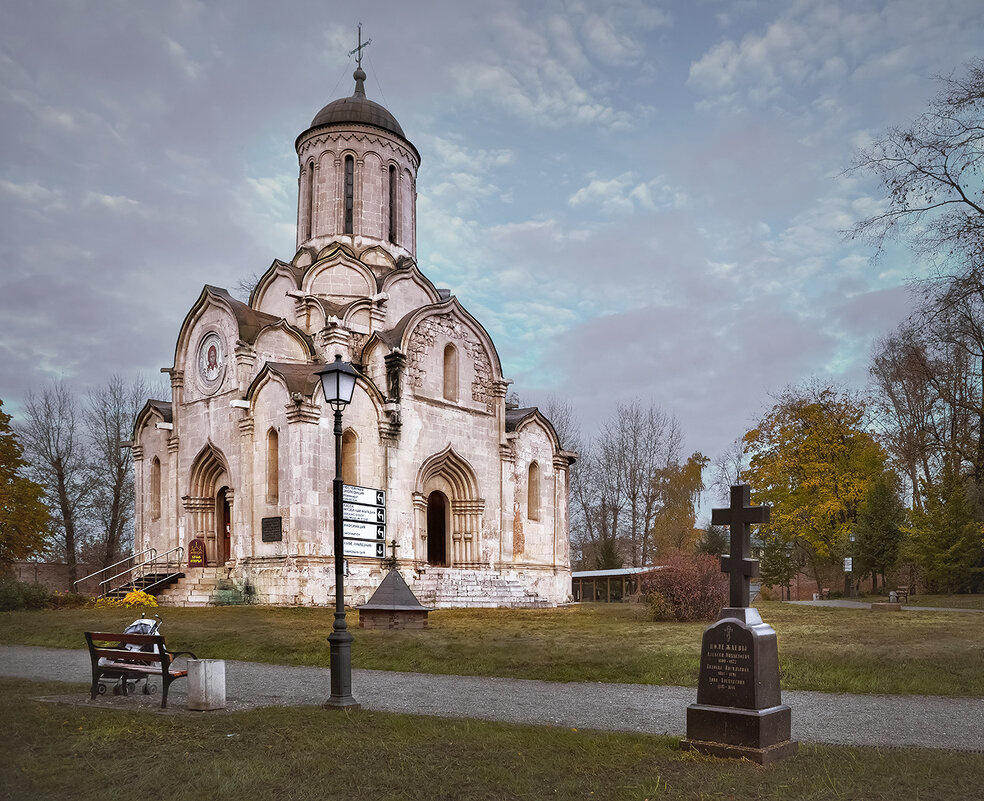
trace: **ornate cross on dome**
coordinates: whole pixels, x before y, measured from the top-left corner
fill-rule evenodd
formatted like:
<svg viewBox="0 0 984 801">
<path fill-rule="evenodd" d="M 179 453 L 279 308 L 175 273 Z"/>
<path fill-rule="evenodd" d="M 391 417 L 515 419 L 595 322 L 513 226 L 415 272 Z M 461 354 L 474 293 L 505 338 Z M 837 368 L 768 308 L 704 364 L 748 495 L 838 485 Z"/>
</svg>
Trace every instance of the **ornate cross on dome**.
<svg viewBox="0 0 984 801">
<path fill-rule="evenodd" d="M 753 507 L 749 505 L 750 495 L 750 486 L 746 484 L 732 486 L 730 493 L 730 508 L 712 509 L 712 525 L 728 525 L 730 529 L 730 554 L 721 558 L 721 570 L 730 574 L 730 594 L 729 605 L 733 608 L 747 607 L 749 603 L 749 578 L 759 575 L 759 561 L 750 558 L 750 546 L 749 537 L 751 524 L 767 524 L 770 519 L 770 506 Z"/>
<path fill-rule="evenodd" d="M 361 21 L 358 24 L 358 40 L 359 42 L 358 47 L 349 52 L 350 56 L 354 54 L 357 56 L 357 65 L 359 69 L 361 69 L 362 49 L 371 44 L 371 38 L 363 43 L 361 39 Z"/>
</svg>

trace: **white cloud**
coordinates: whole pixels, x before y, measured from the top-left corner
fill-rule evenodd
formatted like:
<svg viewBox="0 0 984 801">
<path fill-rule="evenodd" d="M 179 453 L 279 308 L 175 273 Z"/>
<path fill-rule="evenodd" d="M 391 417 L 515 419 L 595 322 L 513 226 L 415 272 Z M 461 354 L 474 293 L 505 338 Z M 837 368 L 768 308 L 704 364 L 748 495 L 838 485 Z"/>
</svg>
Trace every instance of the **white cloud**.
<svg viewBox="0 0 984 801">
<path fill-rule="evenodd" d="M 595 178 L 568 198 L 568 204 L 573 207 L 584 206 L 599 206 L 604 213 L 611 215 L 622 215 L 632 213 L 638 210 L 654 211 L 660 208 L 679 208 L 686 204 L 687 199 L 684 193 L 674 190 L 660 177 L 646 181 L 639 181 L 634 173 L 626 172 L 614 178 L 605 179 Z"/>
</svg>

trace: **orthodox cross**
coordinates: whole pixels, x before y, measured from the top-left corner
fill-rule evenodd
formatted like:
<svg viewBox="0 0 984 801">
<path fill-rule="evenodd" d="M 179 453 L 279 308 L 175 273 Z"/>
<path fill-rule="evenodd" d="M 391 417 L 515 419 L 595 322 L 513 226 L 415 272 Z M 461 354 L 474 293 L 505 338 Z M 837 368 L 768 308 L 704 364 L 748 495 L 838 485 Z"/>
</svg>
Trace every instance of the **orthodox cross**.
<svg viewBox="0 0 984 801">
<path fill-rule="evenodd" d="M 397 565 L 396 549 L 400 547 L 395 538 L 389 543 L 388 547 L 392 550 L 391 556 L 386 559 L 385 562 L 390 569 L 395 569 Z"/>
<path fill-rule="evenodd" d="M 361 39 L 361 21 L 358 24 L 358 39 L 359 43 L 357 48 L 349 52 L 349 56 L 355 54 L 357 57 L 357 65 L 359 69 L 361 69 L 362 49 L 371 44 L 371 38 L 363 43 Z"/>
<path fill-rule="evenodd" d="M 729 604 L 731 608 L 747 607 L 749 603 L 749 579 L 759 575 L 759 561 L 750 558 L 750 524 L 768 524 L 770 517 L 770 506 L 753 507 L 749 505 L 750 497 L 750 486 L 746 484 L 731 486 L 729 508 L 712 509 L 712 525 L 728 525 L 730 529 L 730 554 L 721 558 L 721 571 L 730 574 L 730 591 Z"/>
</svg>

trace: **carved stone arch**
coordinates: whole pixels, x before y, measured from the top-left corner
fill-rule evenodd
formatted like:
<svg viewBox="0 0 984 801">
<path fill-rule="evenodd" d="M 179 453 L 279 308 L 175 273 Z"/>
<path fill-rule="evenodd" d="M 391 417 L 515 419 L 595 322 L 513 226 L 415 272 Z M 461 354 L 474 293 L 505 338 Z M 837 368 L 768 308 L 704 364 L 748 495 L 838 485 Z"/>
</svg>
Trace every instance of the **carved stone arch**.
<svg viewBox="0 0 984 801">
<path fill-rule="evenodd" d="M 433 511 L 431 497 L 432 493 L 442 493 L 447 499 L 449 506 L 446 532 L 437 533 L 446 537 L 445 548 L 448 566 L 472 566 L 477 564 L 480 558 L 480 536 L 485 500 L 480 497 L 478 484 L 475 472 L 469 463 L 454 451 L 450 443 L 444 450 L 428 458 L 420 467 L 415 482 L 415 505 L 418 510 L 418 530 L 422 544 L 420 557 L 440 551 L 427 542 L 432 533 L 428 531 L 427 513 Z"/>
<path fill-rule="evenodd" d="M 303 282 L 302 291 L 307 294 L 321 294 L 333 297 L 351 299 L 370 296 L 376 293 L 376 277 L 368 267 L 355 258 L 347 258 L 339 252 L 334 258 L 320 260 L 308 270 Z"/>
<path fill-rule="evenodd" d="M 189 492 L 182 499 L 185 510 L 192 516 L 191 539 L 201 539 L 205 541 L 208 564 L 215 564 L 224 557 L 219 551 L 223 545 L 222 534 L 218 529 L 222 517 L 230 519 L 233 494 L 227 462 L 221 451 L 209 441 L 203 447 L 193 461 L 189 477 Z"/>
</svg>

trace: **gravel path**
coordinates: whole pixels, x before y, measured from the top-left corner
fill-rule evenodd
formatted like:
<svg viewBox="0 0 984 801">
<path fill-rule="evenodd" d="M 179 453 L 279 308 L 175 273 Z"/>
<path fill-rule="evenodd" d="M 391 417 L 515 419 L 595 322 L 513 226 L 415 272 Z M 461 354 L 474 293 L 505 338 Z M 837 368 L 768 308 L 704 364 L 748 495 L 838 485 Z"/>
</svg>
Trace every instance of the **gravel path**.
<svg viewBox="0 0 984 801">
<path fill-rule="evenodd" d="M 420 674 L 355 669 L 353 673 L 353 693 L 366 709 L 605 730 L 685 735 L 686 706 L 696 700 L 695 688 L 597 683 L 559 683 L 530 680 Z M 787 690 L 782 701 L 792 707 L 792 736 L 800 741 L 885 746 L 915 746 L 984 752 L 984 699 L 911 696 L 830 694 Z M 324 703 L 329 693 L 329 672 L 325 668 L 288 667 L 226 660 L 226 697 L 231 711 L 263 706 L 311 705 Z M 0 675 L 33 679 L 90 682 L 88 652 L 20 646 L 0 646 Z M 159 702 L 156 696 L 104 697 L 90 703 L 87 692 L 56 699 L 95 705 L 114 706 L 141 704 L 152 710 Z M 172 685 L 169 702 L 175 712 L 186 715 L 184 681 Z"/>
</svg>

